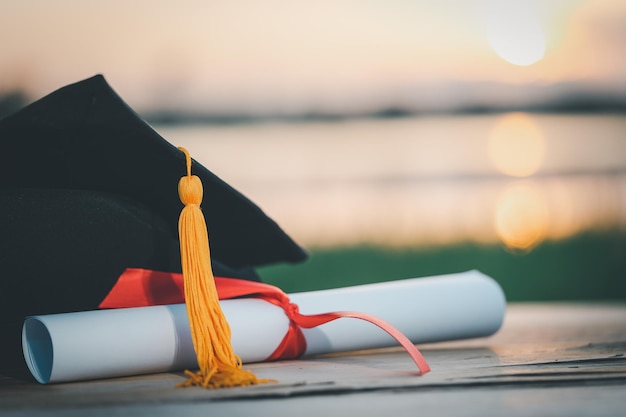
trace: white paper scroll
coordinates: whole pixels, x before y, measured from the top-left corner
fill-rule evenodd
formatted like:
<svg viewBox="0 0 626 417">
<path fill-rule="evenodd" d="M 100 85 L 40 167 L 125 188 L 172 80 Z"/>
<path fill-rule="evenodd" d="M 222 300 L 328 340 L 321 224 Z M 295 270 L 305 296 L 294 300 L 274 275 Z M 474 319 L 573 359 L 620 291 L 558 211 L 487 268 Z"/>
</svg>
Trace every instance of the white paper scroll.
<svg viewBox="0 0 626 417">
<path fill-rule="evenodd" d="M 25 320 L 22 337 L 24 355 L 29 369 L 38 382 L 44 383 L 92 379 L 179 370 L 197 367 L 184 304 L 34 316 Z M 503 320 L 506 306 L 504 294 L 496 281 L 477 271 L 463 273 L 293 294 L 289 296 L 304 315 L 337 311 L 356 311 L 370 314 L 385 320 L 405 334 L 414 344 L 491 335 L 498 330 Z M 282 309 L 262 300 L 250 299 L 235 299 L 220 302 L 231 328 L 233 349 L 246 362 L 259 362 L 270 356 L 287 332 L 289 321 Z M 316 328 L 303 330 L 307 341 L 306 355 L 391 346 L 397 345 L 395 340 L 374 325 L 358 320 L 343 318 Z"/>
</svg>

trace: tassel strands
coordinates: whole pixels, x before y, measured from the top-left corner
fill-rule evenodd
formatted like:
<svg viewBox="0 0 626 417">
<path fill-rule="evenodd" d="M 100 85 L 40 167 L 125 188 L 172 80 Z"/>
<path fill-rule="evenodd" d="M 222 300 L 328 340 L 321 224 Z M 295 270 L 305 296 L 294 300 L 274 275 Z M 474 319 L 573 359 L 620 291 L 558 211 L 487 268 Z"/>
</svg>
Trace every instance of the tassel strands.
<svg viewBox="0 0 626 417">
<path fill-rule="evenodd" d="M 179 225 L 179 235 L 186 307 L 189 320 L 192 339 L 199 367 L 197 372 L 185 371 L 190 378 L 179 386 L 201 386 L 205 388 L 220 388 L 252 385 L 272 381 L 257 378 L 252 372 L 242 369 L 242 361 L 233 351 L 231 341 L 231 330 L 221 309 L 211 267 L 207 228 L 200 206 L 203 195 L 203 187 L 199 177 L 191 174 L 191 158 L 187 149 L 179 148 L 186 156 L 187 175 L 180 179 L 178 188 L 180 199 L 185 206 L 180 214 Z"/>
</svg>

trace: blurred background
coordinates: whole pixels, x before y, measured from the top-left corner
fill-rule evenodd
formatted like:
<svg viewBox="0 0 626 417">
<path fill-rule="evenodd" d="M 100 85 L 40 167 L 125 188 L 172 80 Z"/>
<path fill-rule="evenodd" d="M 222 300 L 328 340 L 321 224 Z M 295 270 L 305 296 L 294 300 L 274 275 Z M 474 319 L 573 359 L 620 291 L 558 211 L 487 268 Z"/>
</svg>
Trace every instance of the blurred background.
<svg viewBox="0 0 626 417">
<path fill-rule="evenodd" d="M 254 201 L 312 254 L 304 264 L 267 266 L 259 270 L 264 280 L 292 292 L 479 269 L 499 281 L 509 300 L 626 300 L 626 3 L 622 0 L 315 0 L 213 0 L 105 2 L 27 0 L 0 4 L 0 117 L 68 83 L 102 72 L 115 90 L 172 144 L 187 147 L 195 158 Z"/>
</svg>

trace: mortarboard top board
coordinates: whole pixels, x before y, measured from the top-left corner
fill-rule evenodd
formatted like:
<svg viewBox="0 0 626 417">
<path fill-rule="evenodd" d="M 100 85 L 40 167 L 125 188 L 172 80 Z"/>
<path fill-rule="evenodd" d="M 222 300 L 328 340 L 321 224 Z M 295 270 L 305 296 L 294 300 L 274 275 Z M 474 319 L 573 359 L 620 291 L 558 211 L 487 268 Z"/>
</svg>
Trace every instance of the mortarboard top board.
<svg viewBox="0 0 626 417">
<path fill-rule="evenodd" d="M 0 324 L 9 329 L 19 329 L 26 315 L 95 309 L 125 269 L 131 267 L 177 272 L 181 270 L 178 236 L 178 218 L 183 206 L 177 192 L 178 181 L 186 172 L 184 154 L 154 131 L 114 92 L 101 75 L 59 89 L 0 121 L 0 275 Z M 204 188 L 203 210 L 209 233 L 213 268 L 216 275 L 257 280 L 254 267 L 279 262 L 297 262 L 306 259 L 306 253 L 253 203 L 194 160 L 191 172 L 201 178 Z M 8 353 L 0 361 L 6 363 Z M 237 156 L 223 155 L 234 160 Z M 3 343 L 5 351 L 11 347 Z"/>
</svg>

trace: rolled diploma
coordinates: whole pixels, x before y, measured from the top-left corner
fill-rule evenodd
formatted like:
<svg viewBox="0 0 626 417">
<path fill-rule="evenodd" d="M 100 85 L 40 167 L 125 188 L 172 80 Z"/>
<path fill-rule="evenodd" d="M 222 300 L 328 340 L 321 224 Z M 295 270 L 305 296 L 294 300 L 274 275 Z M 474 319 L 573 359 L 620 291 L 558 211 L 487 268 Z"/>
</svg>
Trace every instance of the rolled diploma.
<svg viewBox="0 0 626 417">
<path fill-rule="evenodd" d="M 27 365 L 36 380 L 41 383 L 71 381 L 181 370 L 197 367 L 184 303 L 173 305 L 56 314 L 28 317 L 25 321 L 22 334 L 23 350 Z M 504 317 L 506 302 L 503 292 L 495 281 L 476 270 L 462 273 L 292 294 L 290 298 L 304 315 L 336 311 L 354 311 L 371 314 L 385 320 L 402 332 L 414 343 L 422 343 L 490 335 L 499 329 Z M 289 320 L 281 308 L 259 299 L 233 299 L 219 302 L 231 327 L 233 350 L 246 362 L 262 361 L 269 357 L 282 340 L 289 327 Z M 346 318 L 311 329 L 303 329 L 307 344 L 306 355 L 393 346 L 397 344 L 388 334 L 370 323 Z"/>
</svg>

